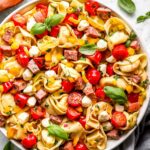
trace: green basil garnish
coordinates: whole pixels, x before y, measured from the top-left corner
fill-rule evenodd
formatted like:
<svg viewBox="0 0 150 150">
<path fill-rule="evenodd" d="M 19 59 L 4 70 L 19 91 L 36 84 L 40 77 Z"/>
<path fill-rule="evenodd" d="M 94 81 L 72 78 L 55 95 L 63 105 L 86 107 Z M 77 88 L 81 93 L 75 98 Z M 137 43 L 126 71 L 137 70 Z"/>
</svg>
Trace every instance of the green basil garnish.
<svg viewBox="0 0 150 150">
<path fill-rule="evenodd" d="M 143 22 L 148 19 L 150 18 L 150 12 L 147 12 L 145 15 L 141 16 L 140 15 L 137 19 L 137 23 L 139 23 Z"/>
<path fill-rule="evenodd" d="M 65 130 L 60 127 L 60 126 L 52 124 L 52 125 L 49 126 L 48 129 L 49 134 L 60 138 L 66 140 L 68 140 L 68 135 L 65 131 Z"/>
<path fill-rule="evenodd" d="M 118 0 L 118 5 L 124 10 L 128 13 L 131 14 L 135 12 L 136 8 L 136 7 L 133 1 L 131 0 Z"/>
<path fill-rule="evenodd" d="M 4 147 L 3 150 L 13 150 L 13 146 L 9 140 Z"/>
<path fill-rule="evenodd" d="M 42 23 L 36 23 L 31 29 L 31 33 L 35 35 L 44 33 L 46 29 L 46 26 Z"/>
<path fill-rule="evenodd" d="M 87 55 L 92 55 L 96 52 L 97 46 L 94 44 L 87 44 L 83 45 L 83 46 L 79 48 L 79 52 L 82 54 Z"/>
<path fill-rule="evenodd" d="M 105 94 L 109 97 L 115 102 L 122 105 L 123 103 L 124 105 L 127 101 L 127 97 L 123 89 L 117 87 L 109 86 L 105 86 L 104 89 Z"/>
</svg>

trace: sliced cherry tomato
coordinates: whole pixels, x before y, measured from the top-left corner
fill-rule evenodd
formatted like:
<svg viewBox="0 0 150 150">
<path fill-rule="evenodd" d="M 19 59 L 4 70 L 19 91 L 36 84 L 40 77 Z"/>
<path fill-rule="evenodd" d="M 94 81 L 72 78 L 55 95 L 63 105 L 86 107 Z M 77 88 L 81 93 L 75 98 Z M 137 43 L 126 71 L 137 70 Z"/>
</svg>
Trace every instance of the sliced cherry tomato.
<svg viewBox="0 0 150 150">
<path fill-rule="evenodd" d="M 103 88 L 98 88 L 95 93 L 95 95 L 99 98 L 103 100 L 106 96 L 104 91 Z"/>
<path fill-rule="evenodd" d="M 63 80 L 62 83 L 62 87 L 63 91 L 67 92 L 67 93 L 71 92 L 74 87 L 74 83 L 71 82 L 66 80 Z"/>
<path fill-rule="evenodd" d="M 55 37 L 57 37 L 59 33 L 60 29 L 60 26 L 57 25 L 57 26 L 52 27 L 50 33 L 49 32 L 50 36 Z"/>
<path fill-rule="evenodd" d="M 24 108 L 26 104 L 29 97 L 29 96 L 24 94 L 18 93 L 16 94 L 15 94 L 14 98 L 16 103 L 20 108 Z"/>
<path fill-rule="evenodd" d="M 75 148 L 75 150 L 88 150 L 88 149 L 85 144 L 81 143 L 78 143 Z"/>
<path fill-rule="evenodd" d="M 101 77 L 101 74 L 98 70 L 94 69 L 89 69 L 87 72 L 86 76 L 90 83 L 94 85 L 98 83 Z"/>
<path fill-rule="evenodd" d="M 75 35 L 79 38 L 81 38 L 83 36 L 83 32 L 78 30 L 77 29 L 77 28 L 72 29 L 74 30 Z"/>
<path fill-rule="evenodd" d="M 35 135 L 33 134 L 28 134 L 21 142 L 21 143 L 25 148 L 30 149 L 28 148 L 33 148 L 36 144 L 37 143 L 37 139 Z"/>
<path fill-rule="evenodd" d="M 36 9 L 37 11 L 41 11 L 41 12 L 46 19 L 48 12 L 48 6 L 44 4 L 40 3 L 36 5 Z"/>
<path fill-rule="evenodd" d="M 13 87 L 13 82 L 9 81 L 4 83 L 3 84 L 3 92 L 6 93 Z"/>
<path fill-rule="evenodd" d="M 86 117 L 85 116 L 81 116 L 79 120 L 80 124 L 85 128 L 86 122 Z"/>
<path fill-rule="evenodd" d="M 24 52 L 26 51 L 24 50 L 29 50 L 30 48 L 31 47 L 21 45 L 21 47 L 20 45 L 18 50 L 17 48 L 17 53 Z"/>
<path fill-rule="evenodd" d="M 94 63 L 97 65 L 99 64 L 102 58 L 102 56 L 100 52 L 98 51 L 97 51 L 92 55 L 88 55 L 87 58 L 88 58 Z"/>
<path fill-rule="evenodd" d="M 14 14 L 11 19 L 13 21 L 15 25 L 16 26 L 20 26 L 21 27 L 25 26 L 26 22 L 26 21 L 25 17 L 20 14 Z"/>
<path fill-rule="evenodd" d="M 140 93 L 131 93 L 129 94 L 128 95 L 128 101 L 131 103 L 138 102 L 139 94 Z"/>
<path fill-rule="evenodd" d="M 116 45 L 112 51 L 112 55 L 117 59 L 115 60 L 122 60 L 126 58 L 127 56 L 128 58 L 128 52 L 126 47 L 124 46 L 126 45 L 121 44 L 120 45 Z"/>
<path fill-rule="evenodd" d="M 140 105 L 139 102 L 135 102 L 133 103 L 129 103 L 128 108 L 128 112 L 131 113 L 138 111 L 140 109 Z"/>
<path fill-rule="evenodd" d="M 46 30 L 45 32 L 41 34 L 37 34 L 36 37 L 40 39 L 47 35 L 48 35 L 48 31 Z"/>
<path fill-rule="evenodd" d="M 85 5 L 85 9 L 91 16 L 95 16 L 96 15 L 96 11 L 100 6 L 101 5 L 97 2 L 92 0 L 88 0 L 90 1 L 87 1 Z"/>
<path fill-rule="evenodd" d="M 31 115 L 34 120 L 36 120 L 40 119 L 44 117 L 46 113 L 46 110 L 40 106 L 36 106 L 33 108 L 31 108 Z"/>
<path fill-rule="evenodd" d="M 67 15 L 64 20 L 64 23 L 68 24 L 74 27 L 78 26 L 76 25 L 78 24 L 74 24 L 76 23 L 70 21 L 70 18 L 72 18 L 76 20 L 78 20 L 78 15 L 74 13 L 70 13 L 72 14 L 67 14 Z"/>
<path fill-rule="evenodd" d="M 58 71 L 58 65 L 55 66 L 50 69 L 56 72 L 55 73 L 59 72 Z"/>
<path fill-rule="evenodd" d="M 1 51 L 0 53 L 0 63 L 1 63 L 3 59 L 3 55 Z"/>
<path fill-rule="evenodd" d="M 81 106 L 82 97 L 80 93 L 76 92 L 73 92 L 69 94 L 68 99 L 68 104 L 73 107 L 76 107 Z"/>
<path fill-rule="evenodd" d="M 40 69 L 44 67 L 44 62 L 45 64 L 44 57 L 35 57 L 37 58 L 33 58 L 33 59 L 36 64 Z"/>
<path fill-rule="evenodd" d="M 74 109 L 70 107 L 68 107 L 67 112 L 66 114 L 69 119 L 71 120 L 75 120 L 79 118 L 81 114 Z"/>
<path fill-rule="evenodd" d="M 110 76 L 112 76 L 114 73 L 113 69 L 113 65 L 112 64 L 108 64 L 106 70 L 107 74 Z"/>
<path fill-rule="evenodd" d="M 127 121 L 126 117 L 123 112 L 114 112 L 111 119 L 111 122 L 115 128 L 125 127 L 124 126 L 126 125 Z"/>
</svg>

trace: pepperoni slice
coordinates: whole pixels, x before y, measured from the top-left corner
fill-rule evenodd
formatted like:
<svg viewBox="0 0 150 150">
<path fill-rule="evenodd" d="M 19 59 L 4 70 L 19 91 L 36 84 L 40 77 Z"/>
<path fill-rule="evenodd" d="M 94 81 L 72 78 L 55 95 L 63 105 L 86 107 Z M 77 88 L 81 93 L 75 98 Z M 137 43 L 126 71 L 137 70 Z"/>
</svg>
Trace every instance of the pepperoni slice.
<svg viewBox="0 0 150 150">
<path fill-rule="evenodd" d="M 68 104 L 73 107 L 76 107 L 81 106 L 82 97 L 80 93 L 76 92 L 71 92 L 73 93 L 69 94 L 68 99 Z"/>
</svg>

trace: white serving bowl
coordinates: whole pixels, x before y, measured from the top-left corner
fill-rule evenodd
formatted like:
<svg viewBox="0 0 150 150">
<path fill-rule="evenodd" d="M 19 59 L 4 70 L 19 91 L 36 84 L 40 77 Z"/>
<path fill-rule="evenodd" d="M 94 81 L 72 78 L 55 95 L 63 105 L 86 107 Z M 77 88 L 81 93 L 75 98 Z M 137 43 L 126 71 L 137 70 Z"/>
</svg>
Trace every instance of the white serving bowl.
<svg viewBox="0 0 150 150">
<path fill-rule="evenodd" d="M 134 131 L 138 125 L 139 125 L 143 118 L 145 114 L 148 107 L 150 95 L 150 87 L 148 87 L 147 90 L 147 96 L 144 102 L 142 107 L 141 107 L 139 115 L 137 121 L 137 125 L 131 130 L 127 133 L 122 136 L 119 140 L 108 140 L 107 146 L 106 150 L 111 150 L 118 146 L 128 138 Z M 28 11 L 32 9 L 33 8 L 35 3 L 41 2 L 45 2 L 47 0 L 33 0 L 25 4 L 18 8 L 5 18 L 1 24 L 1 25 L 7 22 L 11 17 L 13 15 L 16 13 L 23 13 Z M 126 18 L 121 15 L 118 14 L 114 9 L 110 8 L 114 13 L 128 24 L 131 28 L 132 30 L 132 25 L 130 24 Z M 22 145 L 18 142 L 14 140 L 11 140 L 16 146 L 22 150 L 25 150 Z M 150 75 L 150 61 L 148 58 L 148 68 L 147 66 L 148 75 Z M 0 128 L 0 130 L 6 137 L 6 132 L 5 128 Z M 147 55 L 148 57 L 148 53 L 142 44 L 141 42 L 140 44 L 143 50 Z M 104 2 L 102 2 L 99 0 L 97 0 L 100 4 L 109 8 L 109 7 L 104 4 Z M 138 37 L 140 37 L 138 34 L 134 29 L 133 29 L 135 33 L 136 33 Z M 140 38 L 139 38 L 139 42 L 140 40 Z"/>
</svg>

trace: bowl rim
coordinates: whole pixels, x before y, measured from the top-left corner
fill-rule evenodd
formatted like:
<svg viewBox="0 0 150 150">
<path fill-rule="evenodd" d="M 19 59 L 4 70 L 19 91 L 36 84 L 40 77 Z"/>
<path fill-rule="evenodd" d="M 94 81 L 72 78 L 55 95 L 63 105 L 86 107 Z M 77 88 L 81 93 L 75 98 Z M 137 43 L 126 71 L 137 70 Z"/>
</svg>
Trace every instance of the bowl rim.
<svg viewBox="0 0 150 150">
<path fill-rule="evenodd" d="M 129 137 L 135 130 L 141 122 L 144 116 L 145 115 L 148 108 L 148 105 L 150 101 L 150 86 L 148 86 L 146 91 L 147 91 L 146 99 L 145 100 L 140 110 L 137 120 L 137 125 L 132 129 L 125 134 L 118 140 L 109 140 L 107 141 L 107 145 L 106 150 L 111 150 L 117 147 L 121 144 L 127 139 L 129 138 Z M 120 18 L 135 32 L 142 48 L 142 52 L 148 54 L 146 47 L 141 42 L 140 36 L 137 32 L 133 25 L 127 20 L 127 18 L 106 4 L 102 1 L 98 0 L 94 0 L 100 3 L 101 5 L 110 9 Z M 22 5 L 16 9 L 5 18 L 0 24 L 1 25 L 7 22 L 12 16 L 13 15 L 23 10 L 29 6 L 31 6 L 35 4 L 36 3 L 42 2 L 44 0 L 33 0 L 31 1 L 26 3 Z M 20 143 L 15 140 L 11 140 L 14 145 L 19 148 L 23 150 L 25 150 L 25 149 Z M 150 79 L 150 60 L 148 59 L 147 71 L 148 73 L 148 79 Z M 0 127 L 0 131 L 6 136 L 7 139 L 6 132 L 6 131 L 4 127 Z M 147 56 L 148 58 L 150 57 L 148 56 Z"/>
</svg>

